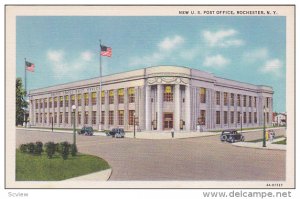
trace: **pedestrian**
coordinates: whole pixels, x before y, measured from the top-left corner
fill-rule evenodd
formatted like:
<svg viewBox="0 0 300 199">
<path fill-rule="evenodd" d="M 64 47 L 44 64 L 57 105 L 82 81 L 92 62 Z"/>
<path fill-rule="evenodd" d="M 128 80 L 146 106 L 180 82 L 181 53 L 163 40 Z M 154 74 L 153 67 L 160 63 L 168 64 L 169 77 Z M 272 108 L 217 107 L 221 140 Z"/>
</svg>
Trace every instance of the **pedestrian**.
<svg viewBox="0 0 300 199">
<path fill-rule="evenodd" d="M 174 137 L 174 128 L 171 129 L 171 135 L 173 139 Z"/>
<path fill-rule="evenodd" d="M 274 138 L 274 134 L 273 130 L 268 131 L 270 132 L 269 139 L 270 137 L 270 142 L 272 143 Z"/>
<path fill-rule="evenodd" d="M 266 141 L 270 140 L 269 139 L 269 131 L 267 129 L 265 135 Z"/>
</svg>

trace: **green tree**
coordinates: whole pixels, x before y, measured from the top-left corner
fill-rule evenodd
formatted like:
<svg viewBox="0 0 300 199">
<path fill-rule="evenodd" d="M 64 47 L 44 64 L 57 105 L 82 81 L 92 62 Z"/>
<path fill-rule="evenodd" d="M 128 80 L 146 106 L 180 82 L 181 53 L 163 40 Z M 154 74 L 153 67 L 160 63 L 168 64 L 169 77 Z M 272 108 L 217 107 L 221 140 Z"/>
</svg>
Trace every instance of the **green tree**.
<svg viewBox="0 0 300 199">
<path fill-rule="evenodd" d="M 16 81 L 16 125 L 22 125 L 24 121 L 24 118 L 25 110 L 28 106 L 28 102 L 27 104 L 25 97 L 26 97 L 26 92 L 24 88 L 23 87 L 22 79 L 21 78 L 17 78 Z"/>
</svg>

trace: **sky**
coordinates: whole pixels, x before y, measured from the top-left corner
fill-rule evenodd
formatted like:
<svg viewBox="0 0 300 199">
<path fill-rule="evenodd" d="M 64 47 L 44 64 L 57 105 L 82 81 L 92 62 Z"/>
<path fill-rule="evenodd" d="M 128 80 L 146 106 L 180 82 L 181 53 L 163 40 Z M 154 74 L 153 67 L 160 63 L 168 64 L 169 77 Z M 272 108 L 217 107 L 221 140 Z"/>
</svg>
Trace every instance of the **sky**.
<svg viewBox="0 0 300 199">
<path fill-rule="evenodd" d="M 97 77 L 99 76 L 99 39 L 102 44 L 112 48 L 112 57 L 102 57 L 103 76 L 116 73 L 158 65 L 169 65 L 184 66 L 212 73 L 216 76 L 258 85 L 267 85 L 273 87 L 274 93 L 274 101 L 273 111 L 280 112 L 286 112 L 286 18 L 281 16 L 263 17 L 258 16 L 252 17 L 220 17 L 212 16 L 208 17 L 182 16 L 159 17 L 153 16 L 125 17 L 111 17 L 51 16 L 47 17 L 43 16 L 17 16 L 17 23 L 16 76 L 24 79 L 24 58 L 35 64 L 35 73 L 27 72 L 27 90 Z"/>
</svg>

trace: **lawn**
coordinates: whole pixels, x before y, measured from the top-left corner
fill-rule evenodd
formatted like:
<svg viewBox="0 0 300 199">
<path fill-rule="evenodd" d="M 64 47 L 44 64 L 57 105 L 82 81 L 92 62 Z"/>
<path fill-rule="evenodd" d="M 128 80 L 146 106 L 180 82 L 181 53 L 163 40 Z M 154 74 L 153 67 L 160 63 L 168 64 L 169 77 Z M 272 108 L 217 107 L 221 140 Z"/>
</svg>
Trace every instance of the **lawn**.
<svg viewBox="0 0 300 199">
<path fill-rule="evenodd" d="M 286 139 L 272 143 L 275 144 L 279 144 L 286 145 Z"/>
<path fill-rule="evenodd" d="M 57 181 L 79 176 L 103 170 L 110 168 L 109 164 L 104 160 L 98 157 L 89 155 L 81 154 L 78 153 L 78 155 L 73 157 L 70 155 L 68 159 L 64 160 L 57 154 L 54 155 L 52 159 L 48 159 L 47 155 L 43 152 L 41 156 L 36 155 L 32 155 L 27 153 L 22 153 L 18 150 L 16 150 L 16 181 Z"/>
</svg>

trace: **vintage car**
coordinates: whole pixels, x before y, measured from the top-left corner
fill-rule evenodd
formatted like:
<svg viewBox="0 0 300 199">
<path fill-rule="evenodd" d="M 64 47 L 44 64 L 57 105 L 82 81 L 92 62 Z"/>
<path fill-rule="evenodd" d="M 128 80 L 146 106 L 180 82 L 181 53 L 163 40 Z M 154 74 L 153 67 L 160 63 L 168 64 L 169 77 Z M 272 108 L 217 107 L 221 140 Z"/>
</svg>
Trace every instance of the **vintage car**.
<svg viewBox="0 0 300 199">
<path fill-rule="evenodd" d="M 118 138 L 124 138 L 125 134 L 124 129 L 122 128 L 114 128 L 106 134 L 108 135 L 106 136 L 110 136 Z"/>
<path fill-rule="evenodd" d="M 244 141 L 244 136 L 240 133 L 236 132 L 238 131 L 234 129 L 226 129 L 228 130 L 223 130 L 221 136 L 220 135 L 220 139 L 222 142 L 226 141 L 232 143 L 236 142 L 237 141 Z"/>
<path fill-rule="evenodd" d="M 76 132 L 80 135 L 81 133 L 83 135 L 92 136 L 94 132 L 92 127 L 88 126 L 84 126 L 83 128 L 82 126 L 82 129 Z"/>
</svg>

